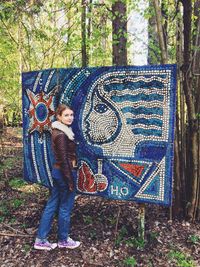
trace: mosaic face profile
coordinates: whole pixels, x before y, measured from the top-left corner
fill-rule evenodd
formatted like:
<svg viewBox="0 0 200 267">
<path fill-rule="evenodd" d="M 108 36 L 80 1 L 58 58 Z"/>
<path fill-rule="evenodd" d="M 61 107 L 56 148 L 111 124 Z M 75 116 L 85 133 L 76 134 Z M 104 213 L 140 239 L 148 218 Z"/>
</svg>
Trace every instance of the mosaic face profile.
<svg viewBox="0 0 200 267">
<path fill-rule="evenodd" d="M 88 101 L 86 105 L 85 110 L 88 110 L 87 114 L 84 110 L 87 115 L 86 116 L 83 121 L 83 128 L 87 141 L 93 144 L 101 145 L 112 141 L 116 138 L 119 133 L 120 130 L 119 117 L 117 110 L 107 101 L 101 97 L 98 90 L 96 90 L 91 96 L 91 101 Z"/>
</svg>

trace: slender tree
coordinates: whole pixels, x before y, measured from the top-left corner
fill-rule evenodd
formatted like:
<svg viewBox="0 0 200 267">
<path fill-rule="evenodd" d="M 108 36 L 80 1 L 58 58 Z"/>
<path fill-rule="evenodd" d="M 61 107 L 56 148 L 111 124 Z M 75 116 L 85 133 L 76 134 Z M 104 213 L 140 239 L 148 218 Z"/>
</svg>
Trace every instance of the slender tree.
<svg viewBox="0 0 200 267">
<path fill-rule="evenodd" d="M 198 155 L 197 151 L 198 143 L 198 135 L 197 118 L 195 108 L 195 102 L 193 92 L 193 87 L 192 83 L 193 79 L 191 71 L 191 57 L 192 53 L 191 49 L 192 39 L 192 0 L 182 0 L 183 8 L 183 13 L 184 35 L 184 60 L 182 69 L 183 73 L 183 88 L 187 107 L 188 127 L 188 137 L 187 144 L 188 142 L 187 160 L 186 165 L 187 163 L 187 169 L 189 170 L 187 179 L 187 183 L 189 186 L 190 191 L 189 192 L 188 202 L 187 217 L 191 220 L 195 220 L 196 214 L 196 206 L 198 202 L 198 193 L 197 195 L 198 187 Z"/>
<path fill-rule="evenodd" d="M 85 67 L 88 65 L 88 61 L 87 44 L 87 33 L 86 28 L 87 30 L 86 25 L 86 0 L 82 0 L 81 7 L 82 10 L 81 15 L 81 32 L 82 42 L 81 40 L 82 46 L 81 50 L 82 58 L 82 66 Z"/>
<path fill-rule="evenodd" d="M 161 52 L 161 57 L 163 65 L 164 64 L 166 64 L 168 60 L 167 51 L 166 43 L 165 40 L 163 27 L 162 23 L 162 19 L 161 8 L 158 0 L 153 0 L 154 5 L 155 9 L 156 16 L 157 28 L 158 35 L 160 48 Z"/>
<path fill-rule="evenodd" d="M 126 2 L 122 0 L 116 0 L 112 5 L 112 37 L 113 57 L 113 65 L 127 65 L 127 23 L 126 6 Z"/>
</svg>

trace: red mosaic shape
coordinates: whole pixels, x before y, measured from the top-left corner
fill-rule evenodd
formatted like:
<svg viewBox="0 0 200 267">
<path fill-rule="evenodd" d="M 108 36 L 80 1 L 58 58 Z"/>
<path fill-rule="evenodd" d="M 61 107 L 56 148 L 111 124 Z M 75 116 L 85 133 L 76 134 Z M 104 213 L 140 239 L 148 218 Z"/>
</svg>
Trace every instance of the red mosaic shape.
<svg viewBox="0 0 200 267">
<path fill-rule="evenodd" d="M 119 165 L 128 172 L 135 176 L 135 177 L 140 178 L 143 172 L 144 168 L 144 166 L 134 164 L 128 163 L 120 163 Z"/>
<path fill-rule="evenodd" d="M 79 167 L 78 176 L 78 190 L 82 192 L 91 193 L 96 193 L 97 191 L 97 186 L 93 172 L 91 170 L 88 165 L 84 162 L 83 164 L 82 162 L 80 169 Z"/>
</svg>

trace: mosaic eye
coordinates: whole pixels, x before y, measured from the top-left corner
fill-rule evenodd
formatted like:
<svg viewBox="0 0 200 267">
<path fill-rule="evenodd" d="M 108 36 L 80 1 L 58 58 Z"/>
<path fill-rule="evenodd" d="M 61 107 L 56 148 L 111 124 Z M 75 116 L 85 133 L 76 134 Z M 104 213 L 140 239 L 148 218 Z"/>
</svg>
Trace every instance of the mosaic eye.
<svg viewBox="0 0 200 267">
<path fill-rule="evenodd" d="M 94 108 L 95 111 L 99 113 L 104 113 L 108 110 L 108 106 L 106 104 L 102 103 L 98 104 L 97 104 Z"/>
</svg>

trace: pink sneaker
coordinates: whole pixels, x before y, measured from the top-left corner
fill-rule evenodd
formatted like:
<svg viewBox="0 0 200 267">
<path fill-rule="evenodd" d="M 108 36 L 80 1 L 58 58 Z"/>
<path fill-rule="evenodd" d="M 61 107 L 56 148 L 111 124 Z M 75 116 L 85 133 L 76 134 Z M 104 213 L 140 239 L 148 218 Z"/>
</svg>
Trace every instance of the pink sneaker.
<svg viewBox="0 0 200 267">
<path fill-rule="evenodd" d="M 65 248 L 74 249 L 80 246 L 80 242 L 79 241 L 75 241 L 69 237 L 68 237 L 67 241 L 62 241 L 58 242 L 58 247 L 61 248 Z"/>
<path fill-rule="evenodd" d="M 47 251 L 55 249 L 57 247 L 57 243 L 51 243 L 47 241 L 36 241 L 34 244 L 34 248 L 38 250 L 49 250 Z"/>
</svg>

